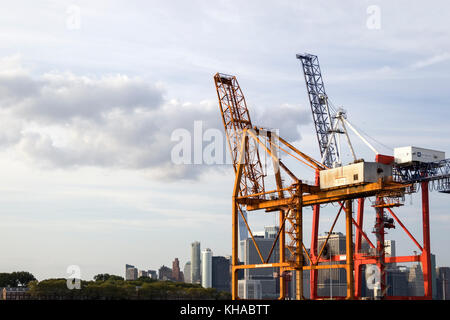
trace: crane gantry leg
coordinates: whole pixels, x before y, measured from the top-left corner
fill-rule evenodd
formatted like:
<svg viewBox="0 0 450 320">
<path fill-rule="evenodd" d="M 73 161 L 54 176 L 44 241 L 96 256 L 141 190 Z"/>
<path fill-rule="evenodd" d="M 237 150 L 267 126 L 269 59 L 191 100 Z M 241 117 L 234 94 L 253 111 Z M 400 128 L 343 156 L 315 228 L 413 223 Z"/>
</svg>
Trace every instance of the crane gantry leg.
<svg viewBox="0 0 450 320">
<path fill-rule="evenodd" d="M 354 299 L 354 279 L 353 272 L 354 268 L 353 245 L 353 236 L 352 228 L 353 230 L 352 215 L 352 200 L 346 200 L 345 204 L 346 220 L 346 265 L 347 287 L 347 294 L 346 299 Z"/>
<path fill-rule="evenodd" d="M 296 271 L 296 300 L 303 300 L 303 213 L 302 194 L 301 183 L 297 187 L 297 196 L 299 200 L 297 205 L 295 209 L 296 223 L 296 264 L 297 262 Z"/>
<path fill-rule="evenodd" d="M 379 270 L 380 278 L 380 282 L 379 280 L 380 285 L 379 289 L 381 294 L 382 299 L 385 295 L 386 286 L 385 267 L 385 253 L 384 246 L 385 248 L 384 242 L 385 238 L 384 221 L 384 209 L 381 207 L 376 207 L 376 218 L 375 231 L 377 242 L 376 241 L 377 257 L 377 262 L 376 264 Z M 379 201 L 383 199 L 377 196 L 377 202 L 381 202 Z"/>
<path fill-rule="evenodd" d="M 314 262 L 318 259 L 318 254 L 317 250 L 318 244 L 319 222 L 320 210 L 320 205 L 313 206 L 312 228 L 312 232 L 310 250 L 310 254 Z M 310 272 L 310 299 L 316 299 L 317 297 L 318 270 L 312 269 Z M 318 186 L 320 185 L 320 172 L 316 169 L 315 176 L 315 185 Z"/>
<path fill-rule="evenodd" d="M 355 244 L 355 255 L 359 255 L 361 253 L 362 245 L 362 236 L 364 212 L 364 198 L 358 199 L 357 223 L 359 227 L 356 229 Z M 362 277 L 361 270 L 362 272 L 362 267 L 360 263 L 355 263 L 355 298 L 361 298 L 362 281 Z"/>
<path fill-rule="evenodd" d="M 431 269 L 430 246 L 430 239 L 429 216 L 429 198 L 428 181 L 421 182 L 422 198 L 422 212 L 423 234 L 423 250 L 421 256 L 421 260 L 423 273 L 424 285 L 424 297 L 427 299 L 432 299 L 432 274 Z"/>
</svg>

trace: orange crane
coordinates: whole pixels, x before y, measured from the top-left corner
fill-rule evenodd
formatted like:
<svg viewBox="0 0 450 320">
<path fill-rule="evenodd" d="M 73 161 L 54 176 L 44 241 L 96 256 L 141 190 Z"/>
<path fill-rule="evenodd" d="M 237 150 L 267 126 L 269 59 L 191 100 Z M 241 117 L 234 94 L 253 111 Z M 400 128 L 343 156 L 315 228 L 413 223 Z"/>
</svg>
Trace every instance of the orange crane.
<svg viewBox="0 0 450 320">
<path fill-rule="evenodd" d="M 352 216 L 352 200 L 363 197 L 396 195 L 404 193 L 407 185 L 392 181 L 392 177 L 380 174 L 375 181 L 363 181 L 330 188 L 305 183 L 295 175 L 294 171 L 286 166 L 280 159 L 280 153 L 293 159 L 296 164 L 306 165 L 319 175 L 333 175 L 333 171 L 296 148 L 274 132 L 252 125 L 243 94 L 235 76 L 216 73 L 214 77 L 220 110 L 232 157 L 235 176 L 232 198 L 232 299 L 239 299 L 237 271 L 242 269 L 265 268 L 279 268 L 279 274 L 283 275 L 285 271 L 292 270 L 296 272 L 296 299 L 303 299 L 303 270 L 313 270 L 335 268 L 345 268 L 347 276 L 347 299 L 354 299 L 354 281 L 353 277 L 354 263 L 352 236 L 352 225 L 357 225 Z M 327 241 L 323 245 L 317 257 L 311 256 L 306 249 L 303 240 L 303 208 L 331 202 L 339 202 L 339 210 L 329 233 L 331 233 L 342 210 L 345 210 L 346 232 L 346 256 L 325 260 L 320 256 L 324 253 Z M 242 212 L 244 208 L 248 211 L 264 210 L 266 212 L 279 212 L 279 228 L 268 257 L 264 258 L 259 249 L 249 225 Z M 240 214 L 243 219 L 262 263 L 248 265 L 238 264 L 238 218 Z M 267 191 L 265 187 L 268 175 L 263 173 L 259 152 L 264 152 L 272 160 L 276 189 Z M 268 263 L 277 241 L 279 242 L 279 262 Z M 285 283 L 280 277 L 280 300 L 285 298 Z M 330 264 L 330 261 L 344 261 L 346 264 Z M 286 239 L 290 240 L 286 246 Z M 286 248 L 289 254 L 285 255 Z"/>
</svg>

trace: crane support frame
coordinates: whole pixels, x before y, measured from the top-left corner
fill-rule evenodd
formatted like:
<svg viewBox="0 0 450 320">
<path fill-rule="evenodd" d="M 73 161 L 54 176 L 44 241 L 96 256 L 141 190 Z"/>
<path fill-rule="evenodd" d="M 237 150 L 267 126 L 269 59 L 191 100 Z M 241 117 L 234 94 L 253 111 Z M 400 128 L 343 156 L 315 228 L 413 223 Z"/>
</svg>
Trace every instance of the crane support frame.
<svg viewBox="0 0 450 320">
<path fill-rule="evenodd" d="M 287 187 L 264 192 L 265 195 L 284 194 L 277 199 L 266 200 L 260 197 L 262 193 L 245 195 L 239 195 L 244 162 L 239 162 L 236 171 L 232 203 L 233 212 L 232 235 L 233 239 L 232 254 L 232 300 L 240 299 L 238 295 L 238 284 L 237 271 L 243 269 L 266 268 L 280 268 L 280 274 L 289 271 L 296 272 L 297 288 L 296 299 L 304 299 L 302 280 L 303 270 L 317 271 L 321 269 L 342 268 L 346 270 L 347 278 L 347 299 L 355 299 L 355 283 L 353 273 L 355 266 L 361 264 L 361 257 L 353 252 L 352 233 L 353 225 L 356 224 L 352 216 L 352 206 L 353 200 L 366 196 L 379 195 L 385 195 L 391 192 L 404 192 L 406 188 L 404 184 L 380 180 L 376 183 L 370 183 L 353 186 L 340 187 L 334 190 L 321 191 L 317 186 L 312 186 L 298 181 Z M 302 209 L 304 207 L 339 201 L 345 201 L 345 207 L 341 202 L 341 211 L 344 207 L 346 214 L 346 254 L 344 258 L 340 255 L 324 259 L 320 257 L 320 252 L 317 257 L 311 256 L 307 251 L 303 242 Z M 273 243 L 268 258 L 261 257 L 261 263 L 248 265 L 238 263 L 238 229 L 237 219 L 239 206 L 245 207 L 249 211 L 260 210 L 280 212 L 280 229 Z M 293 240 L 294 244 L 291 249 L 291 257 L 280 255 L 279 262 L 269 262 L 273 247 L 280 237 L 281 233 L 290 236 L 294 233 Z M 240 143 L 242 152 L 239 161 L 244 161 L 246 152 L 245 147 L 251 138 L 261 145 L 265 145 L 263 140 L 267 138 L 266 134 L 260 136 L 261 131 L 256 129 L 245 129 Z M 284 224 L 289 220 L 289 216 L 296 216 L 291 224 L 296 229 L 290 234 Z M 284 251 L 290 247 L 283 242 L 279 242 L 280 250 Z M 285 290 L 280 290 L 280 300 L 285 298 Z M 274 160 L 278 159 L 273 152 L 269 154 Z M 330 264 L 338 261 L 345 261 L 345 264 Z M 287 146 L 281 142 L 280 149 Z M 256 247 L 257 245 L 255 239 L 251 239 Z M 370 257 L 374 262 L 377 257 Z M 278 141 L 284 141 L 281 137 Z M 288 193 L 285 197 L 284 192 Z"/>
<path fill-rule="evenodd" d="M 345 269 L 347 276 L 347 292 L 345 297 L 332 297 L 336 299 L 360 299 L 362 278 L 361 272 L 363 265 L 372 264 L 380 266 L 391 263 L 418 262 L 422 264 L 424 279 L 424 297 L 404 297 L 388 295 L 386 285 L 383 289 L 381 299 L 432 299 L 431 276 L 429 206 L 429 183 L 435 181 L 443 181 L 450 178 L 450 159 L 446 160 L 438 165 L 432 164 L 420 167 L 398 168 L 394 167 L 394 179 L 381 179 L 374 183 L 365 183 L 324 190 L 319 189 L 320 171 L 332 167 L 313 159 L 273 132 L 252 126 L 244 97 L 235 77 L 217 73 L 215 77 L 216 86 L 223 123 L 232 155 L 235 178 L 232 199 L 232 299 L 239 299 L 237 274 L 239 270 L 258 268 L 279 268 L 280 292 L 279 299 L 286 299 L 287 282 L 290 277 L 289 272 L 295 272 L 297 283 L 296 299 L 304 299 L 302 280 L 303 270 L 310 270 L 310 299 L 329 299 L 329 297 L 317 295 L 317 271 L 325 269 Z M 420 250 L 420 255 L 387 257 L 384 253 L 384 240 L 379 236 L 375 246 L 363 230 L 365 197 L 377 196 L 378 222 L 382 222 L 388 212 L 402 228 Z M 320 205 L 334 202 L 340 203 L 340 208 L 330 232 L 331 232 L 343 208 L 345 212 L 346 238 L 346 255 L 332 255 L 328 258 L 321 257 L 324 249 L 317 246 L 320 212 Z M 423 244 L 421 245 L 391 209 L 397 205 L 384 200 L 394 196 L 403 195 L 412 188 L 414 184 L 420 184 L 422 191 L 422 220 Z M 275 238 L 268 256 L 264 257 L 259 249 L 249 225 L 242 212 L 244 207 L 249 211 L 278 212 L 280 228 Z M 239 263 L 238 222 L 239 214 L 243 217 L 246 226 L 262 263 L 245 265 Z M 314 170 L 316 178 L 314 185 L 304 183 L 280 159 L 277 152 L 283 152 L 300 163 Z M 259 158 L 258 147 L 270 156 L 273 164 L 276 189 L 267 192 L 264 187 L 264 176 Z M 303 207 L 313 206 L 312 221 L 311 249 L 308 253 L 303 242 Z M 361 247 L 363 237 L 376 252 L 375 254 L 362 252 Z M 270 261 L 278 240 L 280 253 L 278 261 Z M 353 216 L 353 201 L 358 201 L 356 222 Z M 378 233 L 384 237 L 384 224 L 380 223 Z M 352 242 L 353 225 L 356 233 L 354 246 Z M 286 183 L 283 174 L 291 178 L 292 183 Z"/>
</svg>

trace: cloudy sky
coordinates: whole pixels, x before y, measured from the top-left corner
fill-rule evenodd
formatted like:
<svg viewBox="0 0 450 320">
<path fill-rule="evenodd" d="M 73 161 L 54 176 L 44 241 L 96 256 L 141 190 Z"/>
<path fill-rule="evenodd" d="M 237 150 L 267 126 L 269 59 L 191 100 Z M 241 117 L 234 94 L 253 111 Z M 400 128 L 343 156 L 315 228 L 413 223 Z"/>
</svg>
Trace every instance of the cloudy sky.
<svg viewBox="0 0 450 320">
<path fill-rule="evenodd" d="M 39 279 L 67 276 L 68 265 L 80 265 L 83 280 L 104 272 L 123 275 L 126 263 L 145 269 L 156 269 L 178 257 L 183 265 L 188 260 L 190 243 L 197 240 L 218 255 L 231 255 L 231 213 L 232 168 L 228 165 L 177 165 L 171 159 L 171 152 L 176 144 L 171 138 L 176 129 L 194 133 L 195 121 L 201 121 L 202 131 L 222 128 L 212 76 L 218 71 L 237 75 L 244 92 L 255 124 L 276 129 L 304 152 L 318 158 L 318 150 L 302 73 L 296 53 L 310 52 L 319 56 L 327 92 L 335 106 L 344 106 L 352 123 L 372 137 L 379 152 L 391 154 L 394 147 L 412 145 L 442 150 L 450 154 L 450 107 L 450 21 L 444 16 L 450 9 L 447 1 L 311 1 L 156 1 L 3 1 L 0 16 L 0 195 L 1 273 L 27 269 Z M 439 265 L 449 265 L 450 221 L 448 195 L 432 192 L 431 197 L 431 243 Z M 420 242 L 420 198 L 414 194 L 397 213 Z M 415 246 L 398 230 L 393 230 L 385 237 L 397 240 L 399 254 L 412 254 Z M 274 222 L 273 216 L 251 214 L 250 219 L 257 229 Z M 328 230 L 335 208 L 329 205 L 324 211 L 320 233 Z M 355 140 L 358 156 L 373 160 L 371 151 Z M 368 212 L 365 229 L 371 235 L 373 216 Z M 312 220 L 305 214 L 305 226 Z"/>
</svg>

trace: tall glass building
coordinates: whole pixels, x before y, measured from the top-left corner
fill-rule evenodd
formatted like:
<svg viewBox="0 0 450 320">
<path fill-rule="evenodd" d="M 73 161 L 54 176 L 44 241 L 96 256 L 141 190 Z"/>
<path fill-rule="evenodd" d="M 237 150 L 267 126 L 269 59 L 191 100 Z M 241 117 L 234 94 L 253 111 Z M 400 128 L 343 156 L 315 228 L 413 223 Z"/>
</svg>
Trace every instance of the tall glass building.
<svg viewBox="0 0 450 320">
<path fill-rule="evenodd" d="M 202 252 L 202 287 L 207 288 L 211 288 L 212 286 L 212 251 L 208 248 L 203 251 Z"/>
<path fill-rule="evenodd" d="M 200 242 L 196 241 L 191 244 L 191 283 L 201 283 L 201 273 L 200 246 Z"/>
</svg>

